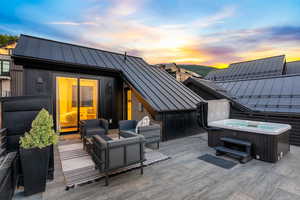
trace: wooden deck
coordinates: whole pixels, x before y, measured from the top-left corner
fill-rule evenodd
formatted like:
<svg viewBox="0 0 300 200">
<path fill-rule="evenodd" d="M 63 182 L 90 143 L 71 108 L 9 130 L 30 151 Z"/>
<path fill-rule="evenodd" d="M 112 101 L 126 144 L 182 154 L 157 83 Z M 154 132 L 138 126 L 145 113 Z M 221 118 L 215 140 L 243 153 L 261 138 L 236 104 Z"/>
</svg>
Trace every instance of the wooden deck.
<svg viewBox="0 0 300 200">
<path fill-rule="evenodd" d="M 295 200 L 300 199 L 300 147 L 292 146 L 289 154 L 276 164 L 272 164 L 256 160 L 253 160 L 243 165 L 239 164 L 233 168 L 228 170 L 207 163 L 198 159 L 199 156 L 208 153 L 215 153 L 212 149 L 207 146 L 207 134 L 203 134 L 165 142 L 161 144 L 160 152 L 172 157 L 171 159 L 146 167 L 144 171 L 144 175 L 140 175 L 138 170 L 125 173 L 115 176 L 110 179 L 110 185 L 105 188 L 103 180 L 65 191 L 64 182 L 58 155 L 56 151 L 56 164 L 55 181 L 48 183 L 47 190 L 42 196 L 42 200 L 97 200 L 118 199 L 122 200 L 126 199 L 135 200 L 139 199 L 160 200 L 182 199 L 191 200 L 195 199 L 230 200 L 252 200 L 256 199 L 267 200 L 279 200 L 288 199 Z"/>
</svg>

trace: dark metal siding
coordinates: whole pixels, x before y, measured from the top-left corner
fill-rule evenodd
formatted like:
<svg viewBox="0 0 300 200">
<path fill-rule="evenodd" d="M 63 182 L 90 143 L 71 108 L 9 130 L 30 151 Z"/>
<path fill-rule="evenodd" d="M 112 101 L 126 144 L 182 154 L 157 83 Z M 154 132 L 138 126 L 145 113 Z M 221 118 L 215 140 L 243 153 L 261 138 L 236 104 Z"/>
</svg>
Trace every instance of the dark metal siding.
<svg viewBox="0 0 300 200">
<path fill-rule="evenodd" d="M 14 65 L 13 63 L 11 70 L 10 69 L 11 83 L 11 96 L 22 96 L 23 94 L 23 86 L 24 82 L 23 77 L 23 67 L 19 65 Z"/>
<path fill-rule="evenodd" d="M 160 69 L 149 65 L 141 58 L 130 56 L 125 56 L 121 54 L 70 44 L 49 40 L 29 36 L 21 35 L 19 42 L 13 53 L 15 59 L 22 58 L 37 60 L 41 60 L 49 62 L 57 62 L 70 65 L 81 65 L 80 67 L 85 68 L 92 67 L 102 69 L 116 70 L 122 72 L 125 78 L 141 95 L 155 111 L 159 112 L 185 110 L 196 110 L 196 103 L 203 101 L 199 96 L 195 94 L 181 83 L 175 80 L 172 76 Z M 55 66 L 53 63 L 53 69 Z"/>
<path fill-rule="evenodd" d="M 160 121 L 162 121 L 162 138 L 164 141 L 174 139 L 191 135 L 195 134 L 199 134 L 200 129 L 197 122 L 196 111 L 191 111 L 187 112 L 171 112 L 161 113 L 155 116 L 155 120 Z"/>
</svg>

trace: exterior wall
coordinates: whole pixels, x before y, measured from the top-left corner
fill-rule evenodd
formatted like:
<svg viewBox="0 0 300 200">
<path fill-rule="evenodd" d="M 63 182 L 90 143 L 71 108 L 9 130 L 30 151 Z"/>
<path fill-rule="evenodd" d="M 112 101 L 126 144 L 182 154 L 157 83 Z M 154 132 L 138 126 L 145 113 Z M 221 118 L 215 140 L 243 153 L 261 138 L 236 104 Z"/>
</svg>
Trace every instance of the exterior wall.
<svg viewBox="0 0 300 200">
<path fill-rule="evenodd" d="M 9 80 L 2 80 L 1 83 L 1 96 L 3 97 L 10 96 L 11 88 L 11 81 Z"/>
<path fill-rule="evenodd" d="M 1 97 L 6 97 L 11 95 L 11 81 L 9 76 L 5 75 L 6 76 L 0 75 L 0 93 Z M 11 61 L 11 56 L 7 54 L 5 53 L 7 52 L 0 51 L 0 60 L 4 60 Z M 1 52 L 4 53 L 6 54 L 1 54 Z M 10 66 L 12 66 L 12 61 L 11 64 Z M 1 47 L 0 49 L 1 51 Z"/>
<path fill-rule="evenodd" d="M 200 130 L 197 121 L 196 111 L 187 111 L 175 112 L 159 113 L 152 117 L 148 111 L 144 108 L 143 107 L 143 111 L 140 111 L 140 107 L 139 102 L 135 95 L 133 93 L 132 98 L 132 119 L 136 120 L 140 120 L 145 116 L 149 116 L 152 121 L 161 125 L 162 129 L 162 140 L 164 141 L 172 139 L 174 139 L 191 135 L 199 133 Z"/>
<path fill-rule="evenodd" d="M 13 62 L 10 72 L 11 82 L 11 96 L 22 96 L 23 94 L 23 87 L 24 83 L 23 74 L 23 66 L 19 65 L 15 65 Z"/>
<path fill-rule="evenodd" d="M 10 55 L 11 54 L 11 50 L 15 48 L 17 43 L 18 42 L 14 42 L 14 43 L 7 45 L 1 48 L 0 49 L 0 54 L 6 55 Z"/>
<path fill-rule="evenodd" d="M 154 118 L 158 121 L 161 121 L 162 125 L 162 138 L 164 141 L 188 136 L 190 135 L 197 134 L 203 130 L 198 126 L 197 119 L 196 111 L 179 111 L 177 112 L 172 112 L 160 113 Z"/>
<path fill-rule="evenodd" d="M 88 78 L 95 79 L 99 80 L 99 84 L 100 92 L 98 103 L 98 117 L 107 119 L 112 122 L 110 123 L 111 128 L 117 128 L 117 124 L 120 119 L 122 119 L 122 80 L 119 79 L 121 78 L 96 75 L 92 75 L 81 73 L 82 74 L 57 71 L 52 71 L 44 69 L 31 68 L 27 65 L 24 69 L 24 80 L 23 95 L 44 95 L 51 96 L 53 102 L 54 108 L 54 118 L 56 115 L 56 103 L 55 101 L 56 97 L 55 80 L 55 76 L 68 76 L 80 78 Z"/>
<path fill-rule="evenodd" d="M 132 95 L 132 119 L 134 120 L 138 120 L 138 121 L 142 119 L 143 117 L 148 116 L 149 116 L 151 120 L 154 120 L 152 116 L 150 114 L 142 105 L 138 100 L 136 96 L 135 96 L 133 92 Z M 142 107 L 142 111 L 141 109 Z"/>
</svg>

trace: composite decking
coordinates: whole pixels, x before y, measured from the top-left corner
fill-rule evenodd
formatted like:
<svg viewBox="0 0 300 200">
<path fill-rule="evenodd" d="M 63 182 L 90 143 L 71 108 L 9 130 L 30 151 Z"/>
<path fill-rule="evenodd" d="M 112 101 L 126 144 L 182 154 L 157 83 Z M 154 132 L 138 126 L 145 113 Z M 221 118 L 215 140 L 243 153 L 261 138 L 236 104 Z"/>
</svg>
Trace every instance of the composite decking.
<svg viewBox="0 0 300 200">
<path fill-rule="evenodd" d="M 280 161 L 274 164 L 253 160 L 245 164 L 239 164 L 229 170 L 218 167 L 205 162 L 198 159 L 199 156 L 208 153 L 214 153 L 213 149 L 207 146 L 207 134 L 197 135 L 169 141 L 161 144 L 160 151 L 172 157 L 171 159 L 146 167 L 144 171 L 144 175 L 140 175 L 139 170 L 135 170 L 118 175 L 111 178 L 109 187 L 105 187 L 103 180 L 78 187 L 65 192 L 64 181 L 62 173 L 58 154 L 55 151 L 55 165 L 56 169 L 55 174 L 55 180 L 48 183 L 46 192 L 42 195 L 38 195 L 31 199 L 56 200 L 99 200 L 118 199 L 122 200 L 126 199 L 135 200 L 139 199 L 152 200 L 167 200 L 180 199 L 191 200 L 195 199 L 228 200 L 252 200 L 256 199 L 267 200 L 279 200 L 288 199 L 295 200 L 300 199 L 300 147 L 291 146 L 291 152 Z"/>
</svg>

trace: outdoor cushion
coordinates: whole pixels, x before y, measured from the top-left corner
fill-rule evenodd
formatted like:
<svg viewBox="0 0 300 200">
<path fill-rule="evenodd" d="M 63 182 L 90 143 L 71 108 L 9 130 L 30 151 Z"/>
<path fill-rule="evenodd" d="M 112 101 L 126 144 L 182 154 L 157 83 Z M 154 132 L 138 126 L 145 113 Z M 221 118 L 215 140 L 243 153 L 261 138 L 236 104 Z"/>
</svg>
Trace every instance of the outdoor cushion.
<svg viewBox="0 0 300 200">
<path fill-rule="evenodd" d="M 106 131 L 105 129 L 98 127 L 96 128 L 90 128 L 86 130 L 86 136 L 99 135 L 105 135 Z"/>
<path fill-rule="evenodd" d="M 150 124 L 150 118 L 147 116 L 144 117 L 144 118 L 137 123 L 135 132 L 138 133 L 138 128 L 141 127 L 149 126 Z"/>
</svg>

